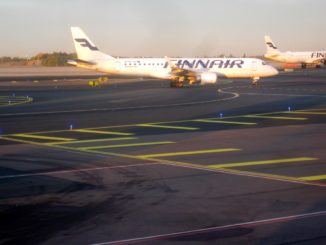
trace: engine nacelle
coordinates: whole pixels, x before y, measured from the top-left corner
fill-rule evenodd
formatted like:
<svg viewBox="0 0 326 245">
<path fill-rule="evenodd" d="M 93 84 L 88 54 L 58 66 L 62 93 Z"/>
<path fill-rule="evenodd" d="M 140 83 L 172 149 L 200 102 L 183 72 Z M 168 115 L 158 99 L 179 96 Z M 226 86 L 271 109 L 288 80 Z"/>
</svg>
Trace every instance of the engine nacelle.
<svg viewBox="0 0 326 245">
<path fill-rule="evenodd" d="M 200 84 L 204 84 L 202 85 L 209 84 L 213 84 L 217 83 L 218 77 L 216 73 L 212 73 L 206 72 L 208 73 L 204 73 L 200 74 L 199 78 L 200 82 Z"/>
</svg>

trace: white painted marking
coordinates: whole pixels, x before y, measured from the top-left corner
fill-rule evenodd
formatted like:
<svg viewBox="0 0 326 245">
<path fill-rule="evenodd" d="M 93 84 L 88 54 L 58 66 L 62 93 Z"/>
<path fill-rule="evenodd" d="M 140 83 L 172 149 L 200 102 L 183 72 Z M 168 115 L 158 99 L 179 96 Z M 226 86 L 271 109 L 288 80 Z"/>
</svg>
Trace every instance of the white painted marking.
<svg viewBox="0 0 326 245">
<path fill-rule="evenodd" d="M 312 182 L 296 180 L 283 178 L 279 178 L 275 176 L 272 177 L 259 174 L 259 173 L 256 174 L 255 172 L 249 173 L 238 171 L 240 172 L 232 172 L 228 170 L 218 169 L 213 169 L 205 168 L 205 166 L 201 167 L 183 165 L 175 164 L 175 163 L 166 160 L 162 161 L 158 161 L 162 164 L 178 167 L 185 168 L 193 169 L 211 172 L 227 174 L 241 176 L 251 177 L 265 179 L 269 180 L 285 182 L 290 183 L 300 184 L 312 186 L 316 186 L 326 188 L 326 183 Z"/>
<path fill-rule="evenodd" d="M 233 94 L 233 96 L 229 98 L 223 100 L 228 100 L 238 98 L 240 96 L 239 93 L 233 92 L 224 91 L 223 89 L 218 89 L 219 94 L 220 93 L 229 94 Z"/>
<path fill-rule="evenodd" d="M 153 162 L 151 163 L 136 164 L 126 165 L 111 166 L 101 167 L 86 168 L 80 169 L 74 169 L 64 170 L 52 171 L 35 173 L 11 175 L 0 176 L 0 179 L 6 179 L 15 178 L 28 177 L 46 175 L 55 175 L 68 173 L 81 172 L 87 172 L 103 170 L 109 169 L 113 169 L 126 168 L 144 166 L 156 165 L 161 164 L 157 162 Z"/>
<path fill-rule="evenodd" d="M 266 225 L 274 223 L 284 223 L 290 221 L 298 220 L 316 217 L 322 216 L 326 215 L 326 211 L 321 211 L 317 212 L 314 212 L 294 215 L 279 217 L 267 219 L 258 220 L 246 222 L 231 224 L 222 226 L 218 226 L 207 228 L 197 229 L 185 231 L 171 233 L 155 235 L 148 236 L 136 238 L 107 242 L 95 243 L 91 245 L 109 245 L 113 244 L 118 245 L 136 243 L 155 241 L 174 238 L 179 237 L 200 234 L 210 232 L 216 232 L 226 230 L 239 228 L 246 227 L 253 227 L 261 225 Z"/>
<path fill-rule="evenodd" d="M 282 94 L 266 93 L 241 93 L 241 92 L 238 94 L 243 95 L 255 95 L 272 96 L 277 96 L 294 97 L 319 97 L 326 98 L 326 95 L 321 95 L 305 94 Z"/>
<path fill-rule="evenodd" d="M 218 92 L 228 94 L 232 94 L 233 96 L 226 98 L 211 100 L 201 101 L 195 102 L 175 103 L 171 104 L 155 105 L 126 107 L 106 108 L 99 108 L 74 110 L 51 111 L 38 112 L 14 113 L 10 113 L 0 114 L 0 117 L 13 116 L 37 115 L 50 115 L 54 114 L 75 113 L 87 112 L 108 111 L 126 110 L 141 109 L 149 109 L 158 108 L 173 107 L 177 106 L 194 105 L 198 105 L 212 103 L 223 101 L 231 100 L 236 98 L 240 96 L 239 95 L 238 93 L 223 91 L 219 88 Z"/>
</svg>

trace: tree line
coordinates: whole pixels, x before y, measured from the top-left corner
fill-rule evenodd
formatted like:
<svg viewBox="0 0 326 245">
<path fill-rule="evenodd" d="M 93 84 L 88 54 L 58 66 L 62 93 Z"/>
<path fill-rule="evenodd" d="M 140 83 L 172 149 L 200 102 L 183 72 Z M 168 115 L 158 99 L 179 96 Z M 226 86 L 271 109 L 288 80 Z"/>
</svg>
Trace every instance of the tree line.
<svg viewBox="0 0 326 245">
<path fill-rule="evenodd" d="M 53 66 L 67 66 L 67 60 L 72 59 L 76 59 L 76 54 L 74 53 L 56 52 L 52 52 L 54 53 L 40 53 L 30 58 L 15 57 L 11 57 L 7 56 L 0 57 L 0 64 L 6 64 L 13 65 L 17 64 L 22 65 L 32 65 Z"/>
</svg>

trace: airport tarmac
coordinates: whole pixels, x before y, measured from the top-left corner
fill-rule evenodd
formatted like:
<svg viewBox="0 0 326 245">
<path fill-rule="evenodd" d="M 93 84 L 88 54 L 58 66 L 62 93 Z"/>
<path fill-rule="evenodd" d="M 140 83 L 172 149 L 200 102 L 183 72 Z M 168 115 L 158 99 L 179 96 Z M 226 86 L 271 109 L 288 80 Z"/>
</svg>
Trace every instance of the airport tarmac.
<svg viewBox="0 0 326 245">
<path fill-rule="evenodd" d="M 92 78 L 103 75 L 103 73 L 87 70 L 80 69 L 71 66 L 57 67 L 30 66 L 0 66 L 0 82 L 5 81 L 25 81 L 46 80 L 50 78 L 53 80 L 59 79 L 63 80 L 64 79 L 77 79 L 82 77 L 91 79 Z"/>
<path fill-rule="evenodd" d="M 0 82 L 0 244 L 251 244 L 322 244 L 326 242 L 326 71 L 322 69 L 282 74 L 276 77 L 261 80 L 258 86 L 252 86 L 248 80 L 222 80 L 218 85 L 176 89 L 170 89 L 168 81 L 152 80 L 129 81 L 111 80 L 99 87 L 89 88 L 86 80 L 25 82 Z"/>
</svg>

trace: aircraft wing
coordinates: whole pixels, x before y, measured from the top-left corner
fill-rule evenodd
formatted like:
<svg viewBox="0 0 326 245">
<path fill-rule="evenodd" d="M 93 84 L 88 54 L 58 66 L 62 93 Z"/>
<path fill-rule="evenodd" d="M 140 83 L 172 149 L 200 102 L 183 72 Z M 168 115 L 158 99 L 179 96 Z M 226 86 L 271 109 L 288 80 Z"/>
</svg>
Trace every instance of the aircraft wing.
<svg viewBox="0 0 326 245">
<path fill-rule="evenodd" d="M 186 69 L 179 67 L 172 62 L 168 57 L 165 57 L 166 60 L 171 70 L 171 75 L 175 77 L 196 77 L 200 72 L 190 69 Z"/>
<path fill-rule="evenodd" d="M 310 64 L 323 64 L 326 60 L 325 58 L 312 58 L 307 60 L 306 59 L 305 63 Z"/>
<path fill-rule="evenodd" d="M 268 59 L 271 59 L 279 56 L 279 54 L 265 54 L 264 57 Z"/>
<path fill-rule="evenodd" d="M 165 57 L 169 67 L 170 67 L 171 71 L 170 70 L 170 75 L 174 81 L 171 81 L 171 87 L 182 87 L 184 83 L 191 85 L 195 83 L 199 80 L 200 80 L 200 84 L 214 84 L 216 83 L 218 78 L 218 74 L 214 72 L 210 72 L 206 69 L 200 69 L 202 70 L 194 69 L 186 69 L 179 67 L 175 64 L 171 62 L 171 60 L 167 57 Z"/>
</svg>

